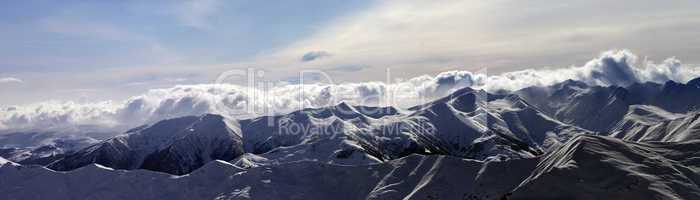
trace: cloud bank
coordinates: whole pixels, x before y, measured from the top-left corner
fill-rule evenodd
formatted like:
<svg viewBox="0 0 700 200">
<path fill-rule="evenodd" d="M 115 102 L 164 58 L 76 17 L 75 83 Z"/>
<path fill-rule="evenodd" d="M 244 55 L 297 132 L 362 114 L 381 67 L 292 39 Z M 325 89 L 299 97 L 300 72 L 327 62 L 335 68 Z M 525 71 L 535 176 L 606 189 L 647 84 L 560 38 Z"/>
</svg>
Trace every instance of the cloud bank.
<svg viewBox="0 0 700 200">
<path fill-rule="evenodd" d="M 331 84 L 316 83 L 312 84 L 294 84 L 282 83 L 269 88 L 255 88 L 229 84 L 214 84 L 180 85 L 171 88 L 153 89 L 141 95 L 132 97 L 122 102 L 114 102 L 110 101 L 95 103 L 81 104 L 73 102 L 47 102 L 2 108 L 0 115 L 0 129 L 22 130 L 27 129 L 56 129 L 72 131 L 81 131 L 82 129 L 123 130 L 144 124 L 175 117 L 208 113 L 213 113 L 241 119 L 260 116 L 281 114 L 304 108 L 331 106 L 343 102 L 359 105 L 392 105 L 407 107 L 448 94 L 451 90 L 483 83 L 485 76 L 465 71 L 450 71 L 434 76 L 425 75 L 394 83 L 374 82 Z"/>
<path fill-rule="evenodd" d="M 486 87 L 487 90 L 515 90 L 530 86 L 544 86 L 562 82 L 569 79 L 581 81 L 591 85 L 615 85 L 626 86 L 633 83 L 649 82 L 662 83 L 670 80 L 683 83 L 700 76 L 700 66 L 692 66 L 682 65 L 681 61 L 675 58 L 669 58 L 660 63 L 655 63 L 652 61 L 644 61 L 640 62 L 638 56 L 632 53 L 628 50 L 612 50 L 601 53 L 599 57 L 591 60 L 582 66 L 573 66 L 565 68 L 549 69 L 532 69 L 515 71 L 493 76 L 489 76 Z"/>
<path fill-rule="evenodd" d="M 93 129 L 122 131 L 143 124 L 174 117 L 207 113 L 214 113 L 236 118 L 244 118 L 285 113 L 303 108 L 330 106 L 343 101 L 358 105 L 390 105 L 405 108 L 446 95 L 454 90 L 465 87 L 473 87 L 490 91 L 503 90 L 515 90 L 530 86 L 542 86 L 554 84 L 569 79 L 578 80 L 593 85 L 626 85 L 638 82 L 654 82 L 661 83 L 671 80 L 684 83 L 691 79 L 700 75 L 700 68 L 683 65 L 676 58 L 670 58 L 658 64 L 648 61 L 639 62 L 638 57 L 627 50 L 604 52 L 584 65 L 555 69 L 531 69 L 511 72 L 495 75 L 465 71 L 448 71 L 433 76 L 425 75 L 389 83 L 381 82 L 372 82 L 329 84 L 320 83 L 308 84 L 278 83 L 269 87 L 250 87 L 228 84 L 179 85 L 171 88 L 155 89 L 121 102 L 106 101 L 97 103 L 49 102 L 1 108 L 0 117 L 0 130 L 45 129 L 65 129 L 74 130 Z"/>
</svg>

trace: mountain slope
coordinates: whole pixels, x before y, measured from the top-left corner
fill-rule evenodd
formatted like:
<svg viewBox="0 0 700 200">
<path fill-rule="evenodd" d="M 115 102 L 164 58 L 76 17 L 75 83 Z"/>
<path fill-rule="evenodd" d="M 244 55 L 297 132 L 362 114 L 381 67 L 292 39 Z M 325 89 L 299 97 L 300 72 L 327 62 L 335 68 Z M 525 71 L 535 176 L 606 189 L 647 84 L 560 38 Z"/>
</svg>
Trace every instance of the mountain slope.
<svg viewBox="0 0 700 200">
<path fill-rule="evenodd" d="M 45 165 L 62 158 L 65 154 L 77 151 L 88 146 L 99 142 L 99 140 L 86 136 L 91 134 L 73 135 L 66 133 L 42 132 L 13 132 L 0 134 L 0 156 L 4 157 L 17 163 L 28 164 L 36 164 Z"/>
<path fill-rule="evenodd" d="M 0 157 L 0 167 L 2 167 L 4 165 L 8 164 L 13 165 L 13 164 L 17 165 L 11 161 L 6 159 L 2 157 Z"/>
<path fill-rule="evenodd" d="M 215 115 L 204 115 L 197 117 L 185 117 L 165 120 L 149 126 L 140 127 L 127 133 L 88 147 L 70 155 L 49 165 L 49 168 L 62 171 L 75 169 L 90 164 L 95 163 L 118 169 L 136 169 L 141 168 L 167 172 L 174 174 L 185 174 L 215 159 L 232 160 L 243 153 L 241 139 L 237 129 L 227 123 L 223 117 Z"/>
<path fill-rule="evenodd" d="M 677 142 L 695 140 L 700 138 L 700 113 L 694 112 L 683 115 L 675 114 L 650 114 L 641 117 L 632 113 L 636 111 L 630 111 L 629 117 L 626 117 L 613 131 L 611 136 L 633 141 L 658 141 Z M 664 117 L 658 117 L 658 115 L 662 115 Z M 648 114 L 652 112 L 644 112 Z"/>
<path fill-rule="evenodd" d="M 700 163 L 697 159 L 700 154 L 700 140 L 678 143 L 634 143 L 608 137 L 582 135 L 577 137 L 558 150 L 544 157 L 530 176 L 510 195 L 508 199 L 696 199 L 700 198 L 700 187 L 696 184 L 700 183 Z"/>
<path fill-rule="evenodd" d="M 305 160 L 313 160 L 327 163 L 348 164 L 367 164 L 379 162 L 378 158 L 365 148 L 363 136 L 374 137 L 368 134 L 374 125 L 387 118 L 392 118 L 401 115 L 396 109 L 389 107 L 372 107 L 352 106 L 346 103 L 341 103 L 335 106 L 320 108 L 310 108 L 283 115 L 262 117 L 240 121 L 244 144 L 246 152 L 253 153 L 277 162 L 285 162 Z"/>
<path fill-rule="evenodd" d="M 558 121 L 547 116 L 529 103 L 515 95 L 491 96 L 484 91 L 464 88 L 438 100 L 412 108 L 404 114 L 391 107 L 372 107 L 354 106 L 344 103 L 329 107 L 306 109 L 282 115 L 261 117 L 233 122 L 226 122 L 220 117 L 213 115 L 198 117 L 185 117 L 161 121 L 153 125 L 136 128 L 127 133 L 86 148 L 49 165 L 50 169 L 69 170 L 94 163 L 118 169 L 147 169 L 175 174 L 185 174 L 213 159 L 232 160 L 244 153 L 251 153 L 272 163 L 280 163 L 302 161 L 316 161 L 335 164 L 352 165 L 370 164 L 399 158 L 412 154 L 438 154 L 483 160 L 495 156 L 506 158 L 523 158 L 534 157 L 547 151 L 577 134 L 590 134 L 590 132 Z"/>
<path fill-rule="evenodd" d="M 655 106 L 671 113 L 685 113 L 700 108 L 700 87 L 696 86 L 700 80 L 700 77 L 685 84 L 670 81 L 662 85 L 654 83 L 636 83 L 625 87 L 617 86 L 589 86 L 584 83 L 571 80 L 546 87 L 529 87 L 513 92 L 554 118 L 566 123 L 590 130 L 601 132 L 610 132 L 622 120 L 632 105 L 644 105 Z"/>
<path fill-rule="evenodd" d="M 540 154 L 548 151 L 567 141 L 572 137 L 579 134 L 596 134 L 592 132 L 569 124 L 558 121 L 542 112 L 537 108 L 516 95 L 508 95 L 503 97 L 494 97 L 488 104 L 489 111 L 493 116 L 489 121 L 489 129 L 512 141 L 516 141 L 521 146 L 525 145 L 530 147 L 535 153 Z"/>
<path fill-rule="evenodd" d="M 390 137 L 401 136 L 406 141 L 415 141 L 417 148 L 424 148 L 425 152 L 457 156 L 482 160 L 494 156 L 504 156 L 514 158 L 520 158 L 533 157 L 546 151 L 557 143 L 564 142 L 573 135 L 591 133 L 589 131 L 560 122 L 547 116 L 536 108 L 515 95 L 507 95 L 503 96 L 487 94 L 486 92 L 467 88 L 457 91 L 447 97 L 413 108 L 414 113 L 386 125 L 390 127 L 398 127 L 392 132 L 385 128 L 381 129 L 377 135 L 386 134 Z M 385 144 L 376 145 L 385 148 L 393 146 Z"/>
<path fill-rule="evenodd" d="M 536 159 L 482 162 L 446 156 L 424 156 L 414 155 L 386 163 L 380 164 L 351 166 L 326 164 L 317 162 L 299 162 L 271 165 L 242 169 L 223 161 L 213 161 L 186 176 L 173 176 L 162 173 L 143 170 L 117 170 L 93 164 L 68 172 L 56 172 L 40 166 L 0 166 L 0 186 L 11 185 L 13 187 L 0 187 L 0 199 L 146 199 L 335 199 L 420 199 L 433 198 L 446 199 L 467 197 L 485 199 L 497 199 L 499 195 L 513 189 L 528 173 L 536 164 Z M 504 174 L 500 171 L 507 168 L 511 169 Z M 520 168 L 510 168 L 514 165 L 521 166 Z"/>
<path fill-rule="evenodd" d="M 700 199 L 700 161 L 700 114 L 693 110 L 699 99 L 694 93 L 700 86 L 700 78 L 686 84 L 668 83 L 663 85 L 654 83 L 634 84 L 626 87 L 610 86 L 589 86 L 573 80 L 547 87 L 532 87 L 510 94 L 493 94 L 469 88 L 460 89 L 443 98 L 404 110 L 387 107 L 371 107 L 351 105 L 344 103 L 329 107 L 304 109 L 286 114 L 233 121 L 217 115 L 207 115 L 175 118 L 136 128 L 124 134 L 70 153 L 45 167 L 10 163 L 0 157 L 0 199 L 316 199 L 658 199 Z M 40 155 L 57 151 L 50 148 L 31 148 L 28 155 Z M 24 155 L 23 150 L 0 151 L 0 155 Z"/>
</svg>

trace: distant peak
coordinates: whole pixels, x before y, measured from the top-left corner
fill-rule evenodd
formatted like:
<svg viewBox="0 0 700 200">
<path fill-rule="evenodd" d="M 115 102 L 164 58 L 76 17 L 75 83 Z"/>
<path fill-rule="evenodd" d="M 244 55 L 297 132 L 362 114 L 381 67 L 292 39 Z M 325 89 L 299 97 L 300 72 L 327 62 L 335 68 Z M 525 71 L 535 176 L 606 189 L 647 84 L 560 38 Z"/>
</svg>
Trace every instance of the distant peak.
<svg viewBox="0 0 700 200">
<path fill-rule="evenodd" d="M 342 103 L 337 104 L 331 112 L 336 116 L 339 117 L 343 119 L 348 119 L 362 116 L 354 107 L 345 102 L 340 102 Z"/>
<path fill-rule="evenodd" d="M 589 85 L 581 81 L 570 79 L 568 79 L 558 84 L 558 86 L 562 88 L 567 87 L 586 87 Z"/>
<path fill-rule="evenodd" d="M 351 110 L 354 108 L 346 102 L 345 101 L 341 101 L 340 103 L 335 106 L 336 108 L 344 110 Z"/>
</svg>

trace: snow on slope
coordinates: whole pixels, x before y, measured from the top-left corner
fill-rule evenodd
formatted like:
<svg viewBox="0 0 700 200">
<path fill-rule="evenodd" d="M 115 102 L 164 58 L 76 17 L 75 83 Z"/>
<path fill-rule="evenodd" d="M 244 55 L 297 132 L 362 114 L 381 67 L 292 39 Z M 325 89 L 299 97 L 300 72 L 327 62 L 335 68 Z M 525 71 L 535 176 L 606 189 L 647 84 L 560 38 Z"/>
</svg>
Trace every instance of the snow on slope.
<svg viewBox="0 0 700 200">
<path fill-rule="evenodd" d="M 499 195 L 513 189 L 528 173 L 536 165 L 536 159 L 482 162 L 446 156 L 423 156 L 416 155 L 381 164 L 350 166 L 334 165 L 307 161 L 264 166 L 242 169 L 223 161 L 213 161 L 186 176 L 174 176 L 162 173 L 143 170 L 116 170 L 93 164 L 68 172 L 56 172 L 40 166 L 7 166 L 0 168 L 0 199 L 186 199 L 394 199 L 424 199 L 429 198 L 450 199 L 467 197 L 485 199 L 497 199 Z M 512 169 L 512 165 L 522 166 Z"/>
<path fill-rule="evenodd" d="M 0 132 L 0 148 L 35 148 L 43 146 L 60 144 L 65 145 L 72 145 L 79 148 L 86 144 L 93 144 L 111 135 L 113 136 L 113 133 L 92 132 L 46 132 L 30 131 L 8 132 L 2 131 L 4 132 Z"/>
<path fill-rule="evenodd" d="M 517 186 L 529 173 L 537 164 L 537 158 L 516 159 L 505 161 L 497 161 L 491 160 L 484 162 L 478 162 L 471 160 L 456 159 L 446 156 L 411 156 L 404 159 L 400 159 L 388 162 L 393 168 L 374 188 L 368 195 L 366 199 L 498 199 L 502 195 Z"/>
<path fill-rule="evenodd" d="M 13 132 L 0 134 L 0 156 L 4 157 L 17 163 L 30 164 L 40 164 L 44 165 L 62 158 L 64 154 L 76 151 L 88 146 L 99 142 L 99 140 L 84 135 L 72 135 L 68 133 L 40 132 Z"/>
<path fill-rule="evenodd" d="M 266 163 L 280 163 L 304 161 L 315 161 L 332 164 L 349 165 L 360 165 L 376 163 L 399 158 L 412 154 L 441 154 L 482 160 L 491 157 L 523 158 L 536 156 L 565 141 L 573 135 L 590 132 L 557 121 L 547 116 L 517 96 L 511 95 L 488 98 L 489 94 L 482 90 L 464 88 L 436 101 L 412 108 L 405 114 L 391 107 L 370 107 L 354 106 L 344 103 L 329 107 L 306 109 L 283 115 L 262 117 L 234 122 L 224 123 L 222 118 L 214 115 L 206 115 L 202 117 L 185 117 L 161 121 L 151 126 L 139 127 L 127 133 L 82 150 L 50 165 L 49 169 L 70 170 L 92 163 L 96 163 L 118 169 L 148 169 L 176 174 L 184 174 L 197 168 L 212 159 L 232 160 L 244 153 L 252 153 Z M 242 167 L 255 166 L 257 162 L 239 159 Z"/>
<path fill-rule="evenodd" d="M 246 153 L 231 161 L 230 163 L 237 167 L 244 169 L 248 169 L 249 168 L 272 164 L 272 161 L 271 161 L 264 157 L 249 153 Z"/>
<path fill-rule="evenodd" d="M 493 96 L 494 100 L 488 102 L 488 110 L 493 116 L 489 121 L 489 129 L 499 134 L 503 137 L 518 141 L 517 144 L 528 146 L 533 149 L 538 153 L 549 151 L 561 144 L 567 141 L 572 137 L 579 134 L 594 134 L 593 132 L 558 121 L 548 116 L 535 107 L 516 95 L 507 95 L 500 98 Z"/>
<path fill-rule="evenodd" d="M 185 174 L 215 159 L 232 160 L 243 153 L 239 130 L 228 122 L 223 117 L 216 115 L 204 115 L 199 117 L 193 116 L 165 120 L 149 126 L 145 126 L 132 130 L 127 133 L 102 142 L 81 150 L 49 165 L 49 168 L 65 171 L 75 169 L 92 163 L 96 163 L 118 169 L 136 169 L 140 168 L 166 172 L 174 174 Z"/>
<path fill-rule="evenodd" d="M 12 165 L 18 166 L 19 165 L 15 163 L 2 157 L 0 157 L 0 167 L 2 167 L 2 166 L 7 164 Z"/>
<path fill-rule="evenodd" d="M 623 119 L 632 105 L 648 105 L 655 106 L 672 113 L 686 113 L 700 108 L 700 88 L 698 84 L 700 77 L 685 84 L 670 81 L 663 84 L 649 83 L 636 83 L 626 87 L 614 86 L 590 86 L 581 82 L 570 80 L 547 87 L 530 87 L 513 92 L 554 118 L 564 122 L 594 131 L 609 132 Z"/>
<path fill-rule="evenodd" d="M 696 184 L 700 183 L 700 160 L 697 159 L 700 154 L 700 141 L 697 140 L 679 143 L 634 143 L 608 137 L 580 135 L 558 150 L 544 157 L 530 176 L 516 189 L 509 195 L 507 199 L 700 199 L 700 187 Z"/>
<path fill-rule="evenodd" d="M 683 115 L 668 112 L 658 107 L 647 105 L 632 105 L 624 117 L 610 132 L 610 136 L 627 140 L 636 141 L 640 141 L 644 135 L 643 133 L 651 126 L 667 121 L 682 117 Z"/>
<path fill-rule="evenodd" d="M 425 156 L 415 155 L 379 164 L 348 166 L 305 161 L 280 164 L 265 163 L 265 159 L 251 158 L 264 164 L 243 168 L 221 161 L 213 161 L 186 176 L 174 176 L 162 173 L 142 170 L 115 170 L 94 164 L 68 172 L 55 172 L 39 166 L 5 166 L 0 169 L 0 186 L 13 186 L 0 188 L 0 198 L 5 199 L 132 199 L 215 199 L 382 199 L 499 199 L 505 195 L 509 199 L 691 199 L 700 198 L 700 191 L 697 186 L 700 150 L 700 141 L 677 143 L 634 143 L 603 136 L 580 135 L 569 141 L 558 150 L 548 154 L 544 158 L 514 159 L 503 161 L 489 160 L 485 162 L 445 156 Z"/>
<path fill-rule="evenodd" d="M 279 162 L 285 162 L 307 160 L 339 164 L 361 164 L 378 163 L 379 159 L 370 154 L 361 144 L 363 140 L 362 136 L 375 137 L 365 134 L 370 132 L 374 125 L 388 118 L 396 117 L 400 115 L 394 108 L 388 107 L 381 108 L 352 106 L 345 103 L 341 103 L 335 106 L 323 108 L 304 109 L 284 115 L 263 117 L 240 121 L 244 144 L 246 152 L 254 153 L 262 157 Z"/>
<path fill-rule="evenodd" d="M 676 142 L 700 139 L 700 113 L 696 112 L 692 112 L 684 115 L 663 113 L 664 111 L 647 112 L 649 113 L 661 113 L 663 114 L 648 114 L 651 115 L 663 115 L 663 117 L 652 117 L 653 119 L 646 118 L 635 115 L 631 115 L 621 122 L 616 128 L 611 135 L 614 137 L 632 141 L 661 141 Z"/>
<path fill-rule="evenodd" d="M 400 127 L 398 133 L 389 131 L 378 131 L 377 135 L 386 134 L 391 137 L 403 136 L 403 141 L 415 141 L 417 149 L 424 148 L 426 152 L 470 158 L 483 160 L 495 156 L 504 156 L 514 158 L 533 157 L 540 154 L 559 143 L 564 142 L 572 135 L 590 133 L 589 131 L 563 123 L 549 117 L 517 96 L 513 95 L 492 95 L 482 91 L 466 88 L 455 92 L 449 96 L 431 103 L 412 108 L 413 113 L 405 117 L 396 119 L 396 122 L 388 123 L 388 127 Z M 386 149 L 395 145 L 378 142 L 375 146 Z M 413 153 L 420 153 L 420 150 L 413 150 Z"/>
<path fill-rule="evenodd" d="M 176 118 L 141 127 L 84 149 L 52 164 L 48 168 L 73 171 L 59 172 L 33 165 L 5 165 L 0 168 L 0 199 L 323 199 L 499 199 L 503 197 L 517 199 L 692 199 L 700 197 L 696 182 L 700 181 L 698 161 L 700 122 L 698 113 L 680 114 L 673 112 L 691 108 L 696 102 L 695 96 L 683 94 L 700 87 L 699 83 L 635 84 L 628 87 L 590 87 L 573 80 L 547 88 L 530 88 L 520 92 L 526 97 L 510 94 L 492 94 L 467 88 L 459 90 L 444 98 L 400 112 L 390 107 L 371 112 L 374 108 L 341 104 L 325 108 L 306 109 L 282 115 L 235 121 L 230 121 L 215 115 Z M 613 132 L 611 136 L 637 141 L 686 141 L 679 143 L 635 143 L 602 136 L 574 125 Z M 660 94 L 683 99 L 676 105 L 668 104 L 668 99 Z M 414 154 L 440 154 L 452 156 L 419 155 Z"/>
<path fill-rule="evenodd" d="M 618 120 L 622 118 L 627 111 L 627 106 L 635 101 L 635 99 L 627 99 L 625 88 L 614 86 L 605 87 L 599 86 L 589 86 L 577 81 L 570 80 L 548 87 L 536 87 L 526 88 L 516 92 L 515 93 L 521 96 L 527 101 L 535 105 L 539 108 L 547 112 L 547 114 L 563 122 L 571 124 L 594 131 L 606 131 L 616 124 Z"/>
<path fill-rule="evenodd" d="M 185 174 L 203 165 L 213 159 L 232 160 L 246 152 L 256 153 L 258 157 L 272 160 L 277 163 L 292 162 L 308 160 L 329 163 L 350 165 L 376 163 L 381 161 L 365 152 L 355 139 L 358 132 L 367 131 L 373 123 L 386 116 L 398 115 L 398 110 L 391 108 L 356 107 L 343 103 L 332 107 L 307 109 L 284 115 L 257 118 L 248 120 L 234 121 L 226 120 L 217 115 L 206 115 L 199 117 L 184 117 L 161 121 L 153 125 L 140 127 L 121 135 L 84 149 L 52 164 L 48 168 L 66 171 L 92 163 L 96 163 L 119 169 L 147 169 L 175 174 Z"/>
</svg>

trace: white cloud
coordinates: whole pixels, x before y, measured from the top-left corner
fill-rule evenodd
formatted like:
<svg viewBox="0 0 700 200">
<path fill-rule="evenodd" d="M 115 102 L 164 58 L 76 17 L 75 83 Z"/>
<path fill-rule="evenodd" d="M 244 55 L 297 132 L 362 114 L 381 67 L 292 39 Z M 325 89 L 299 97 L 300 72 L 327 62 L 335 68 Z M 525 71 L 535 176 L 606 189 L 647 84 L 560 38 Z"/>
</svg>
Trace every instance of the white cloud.
<svg viewBox="0 0 700 200">
<path fill-rule="evenodd" d="M 132 97 L 123 102 L 105 102 L 85 104 L 70 102 L 48 102 L 4 108 L 0 115 L 0 124 L 9 129 L 79 129 L 83 127 L 124 130 L 141 124 L 174 117 L 207 113 L 214 113 L 239 118 L 245 118 L 289 112 L 305 107 L 320 107 L 334 105 L 343 101 L 363 105 L 396 105 L 406 107 L 448 94 L 451 89 L 466 87 L 475 84 L 477 77 L 484 77 L 464 71 L 452 71 L 433 76 L 422 76 L 395 83 L 371 82 L 335 84 L 279 84 L 268 89 L 262 88 L 249 88 L 244 86 L 225 84 L 180 85 L 171 88 L 150 90 L 142 95 Z"/>
<path fill-rule="evenodd" d="M 495 75 L 465 71 L 448 71 L 433 76 L 425 75 L 391 83 L 375 82 L 328 84 L 317 83 L 309 84 L 277 84 L 272 87 L 250 87 L 228 84 L 215 84 L 181 85 L 170 88 L 150 90 L 142 95 L 132 97 L 123 102 L 106 102 L 82 104 L 71 102 L 49 102 L 5 108 L 0 113 L 0 126 L 9 129 L 43 128 L 50 129 L 91 127 L 112 128 L 122 130 L 150 122 L 174 117 L 207 113 L 215 113 L 237 118 L 243 118 L 284 113 L 307 107 L 320 107 L 334 105 L 342 101 L 360 105 L 391 105 L 405 108 L 446 95 L 458 88 L 469 87 L 481 88 L 492 91 L 501 89 L 514 90 L 530 86 L 541 86 L 554 84 L 569 79 L 578 80 L 594 85 L 626 85 L 631 83 L 648 81 L 662 83 L 669 80 L 685 82 L 700 75 L 700 67 L 683 66 L 677 59 L 671 58 L 657 64 L 650 62 L 637 67 L 638 57 L 626 50 L 604 52 L 598 57 L 581 66 L 555 69 L 533 69 L 511 72 Z"/>
<path fill-rule="evenodd" d="M 650 82 L 663 83 L 670 80 L 683 83 L 700 76 L 700 67 L 684 65 L 676 58 L 669 58 L 658 64 L 651 61 L 647 61 L 640 66 L 634 65 L 639 63 L 638 57 L 628 50 L 620 50 L 618 51 L 608 51 L 604 52 L 597 58 L 591 60 L 582 66 L 574 66 L 566 68 L 550 69 L 541 69 L 537 70 L 533 69 L 509 72 L 494 76 L 489 76 L 488 81 L 487 90 L 496 90 L 500 89 L 515 90 L 530 86 L 545 86 L 561 82 L 569 79 L 581 81 L 591 85 L 618 85 L 625 86 L 633 83 L 642 82 Z"/>
<path fill-rule="evenodd" d="M 24 82 L 20 79 L 12 77 L 0 77 L 0 84 L 5 83 L 22 83 Z"/>
</svg>

